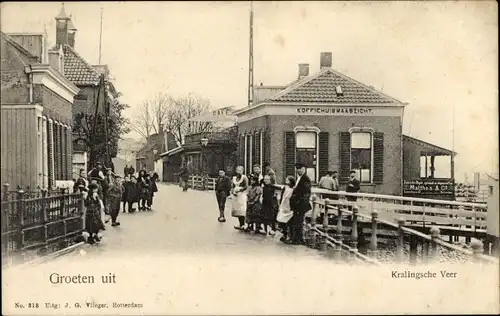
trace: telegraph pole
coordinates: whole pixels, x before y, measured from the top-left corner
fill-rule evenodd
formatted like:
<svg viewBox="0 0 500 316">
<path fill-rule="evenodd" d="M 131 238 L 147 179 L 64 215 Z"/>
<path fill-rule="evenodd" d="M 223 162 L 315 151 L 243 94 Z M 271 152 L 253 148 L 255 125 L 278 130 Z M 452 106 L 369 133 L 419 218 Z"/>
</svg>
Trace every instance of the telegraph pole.
<svg viewBox="0 0 500 316">
<path fill-rule="evenodd" d="M 250 20 L 249 41 L 249 67 L 248 88 L 248 106 L 251 106 L 253 103 L 253 91 L 254 77 L 253 70 L 254 66 L 253 51 L 253 1 L 251 1 L 250 4 L 251 5 L 250 12 Z"/>
<path fill-rule="evenodd" d="M 99 56 L 98 63 L 100 66 L 101 62 L 101 55 L 102 39 L 102 35 L 103 17 L 103 8 L 101 8 L 101 12 L 100 27 L 99 47 Z"/>
</svg>

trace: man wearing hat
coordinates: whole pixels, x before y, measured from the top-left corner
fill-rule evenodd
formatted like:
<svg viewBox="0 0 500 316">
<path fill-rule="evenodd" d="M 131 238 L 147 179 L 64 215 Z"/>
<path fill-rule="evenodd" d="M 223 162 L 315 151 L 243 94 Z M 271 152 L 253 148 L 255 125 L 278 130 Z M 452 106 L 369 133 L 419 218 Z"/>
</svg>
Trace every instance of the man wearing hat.
<svg viewBox="0 0 500 316">
<path fill-rule="evenodd" d="M 291 208 L 293 212 L 293 216 L 291 220 L 291 239 L 290 244 L 304 244 L 303 235 L 303 226 L 305 213 L 311 210 L 310 198 L 311 196 L 311 181 L 306 172 L 306 165 L 302 163 L 296 163 L 297 179 L 290 201 Z"/>
</svg>

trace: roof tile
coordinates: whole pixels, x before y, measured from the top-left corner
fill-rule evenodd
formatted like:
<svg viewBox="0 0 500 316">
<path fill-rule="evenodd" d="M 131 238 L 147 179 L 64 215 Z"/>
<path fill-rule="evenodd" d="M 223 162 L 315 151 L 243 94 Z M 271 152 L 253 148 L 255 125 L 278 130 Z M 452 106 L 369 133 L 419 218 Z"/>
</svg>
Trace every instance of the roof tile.
<svg viewBox="0 0 500 316">
<path fill-rule="evenodd" d="M 282 91 L 267 99 L 266 101 L 279 102 L 300 102 L 323 103 L 348 104 L 375 104 L 394 103 L 399 101 L 387 96 L 380 92 L 357 81 L 335 71 L 329 68 L 327 68 L 318 73 L 300 80 L 294 83 Z M 341 87 L 342 95 L 337 95 L 336 89 L 337 85 Z"/>
<path fill-rule="evenodd" d="M 63 45 L 64 59 L 64 68 L 65 76 L 76 85 L 91 85 L 98 84 L 99 80 L 99 73 L 72 48 L 67 45 Z"/>
</svg>

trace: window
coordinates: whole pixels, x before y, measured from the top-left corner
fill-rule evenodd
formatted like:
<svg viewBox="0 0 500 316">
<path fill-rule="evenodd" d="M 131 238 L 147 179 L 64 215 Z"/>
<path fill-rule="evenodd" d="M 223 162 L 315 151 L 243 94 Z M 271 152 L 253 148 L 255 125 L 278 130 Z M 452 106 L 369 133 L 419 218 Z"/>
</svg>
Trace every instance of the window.
<svg viewBox="0 0 500 316">
<path fill-rule="evenodd" d="M 296 133 L 296 161 L 307 164 L 307 174 L 313 182 L 317 182 L 317 174 L 316 170 L 317 164 L 317 132 L 310 132 L 300 131 Z"/>
<path fill-rule="evenodd" d="M 352 132 L 351 135 L 351 169 L 355 171 L 356 175 L 360 182 L 365 183 L 371 183 L 372 179 L 372 155 L 372 134 L 368 132 Z"/>
</svg>

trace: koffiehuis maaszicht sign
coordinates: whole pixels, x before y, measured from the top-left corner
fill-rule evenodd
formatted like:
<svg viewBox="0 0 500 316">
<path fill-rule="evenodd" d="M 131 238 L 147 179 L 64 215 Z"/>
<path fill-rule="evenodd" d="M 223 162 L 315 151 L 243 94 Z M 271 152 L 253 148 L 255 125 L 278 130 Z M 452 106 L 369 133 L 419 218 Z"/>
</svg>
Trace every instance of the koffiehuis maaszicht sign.
<svg viewBox="0 0 500 316">
<path fill-rule="evenodd" d="M 404 195 L 454 195 L 453 182 L 449 180 L 423 179 L 418 180 L 405 180 L 403 183 L 403 191 Z"/>
<path fill-rule="evenodd" d="M 370 115 L 374 114 L 374 110 L 370 108 L 352 107 L 301 107 L 296 109 L 297 114 L 318 114 L 325 115 L 323 114 L 330 115 Z"/>
</svg>

